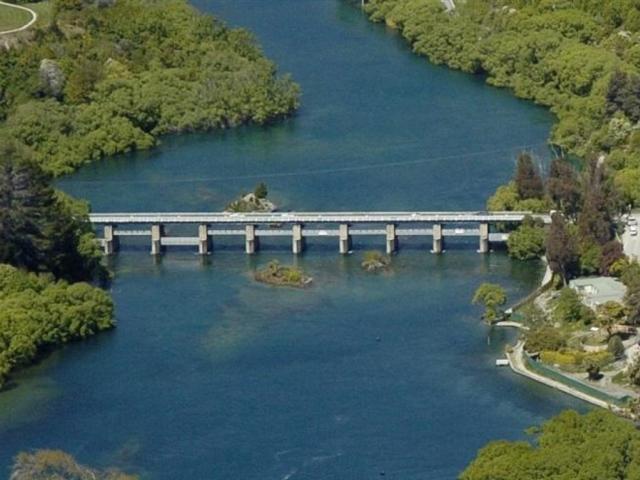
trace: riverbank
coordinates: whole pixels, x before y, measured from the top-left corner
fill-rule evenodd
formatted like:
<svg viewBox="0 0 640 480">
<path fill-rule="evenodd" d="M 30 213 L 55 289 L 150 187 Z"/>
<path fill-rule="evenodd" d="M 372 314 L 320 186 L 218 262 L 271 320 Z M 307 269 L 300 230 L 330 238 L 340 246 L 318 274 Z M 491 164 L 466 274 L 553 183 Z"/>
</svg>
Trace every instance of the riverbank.
<svg viewBox="0 0 640 480">
<path fill-rule="evenodd" d="M 589 385 L 579 379 L 547 366 L 540 364 L 535 360 L 529 357 L 525 350 L 525 342 L 521 337 L 514 346 L 506 346 L 506 355 L 509 366 L 514 373 L 555 389 L 596 406 L 610 410 L 622 416 L 627 417 L 631 415 L 629 408 L 629 401 L 638 398 L 637 393 L 619 387 L 615 389 L 599 388 L 595 385 Z M 517 304 L 513 311 L 529 303 L 534 304 L 549 287 L 553 279 L 552 273 L 547 264 L 545 273 L 541 282 L 541 286 Z M 515 328 L 521 331 L 525 336 L 532 328 L 518 321 L 502 321 L 494 325 L 500 327 Z M 630 340 L 624 345 L 627 349 L 631 348 L 635 341 Z M 605 346 L 592 351 L 607 351 Z M 625 391 L 616 396 L 615 392 Z M 636 357 L 637 353 L 631 356 Z"/>
<path fill-rule="evenodd" d="M 555 389 L 579 399 L 591 404 L 614 412 L 623 415 L 624 411 L 620 406 L 613 398 L 605 399 L 608 395 L 603 392 L 599 399 L 596 395 L 587 393 L 569 385 L 534 372 L 527 367 L 524 358 L 524 342 L 520 340 L 511 348 L 507 349 L 506 354 L 511 370 L 515 373 L 537 382 Z"/>
<path fill-rule="evenodd" d="M 347 469 L 354 478 L 399 477 L 456 478 L 481 443 L 492 438 L 519 438 L 523 429 L 566 408 L 582 408 L 582 402 L 552 390 L 543 403 L 538 393 L 497 372 L 487 359 L 499 354 L 505 333 L 494 329 L 490 346 L 485 328 L 473 320 L 473 308 L 460 300 L 471 296 L 478 280 L 489 278 L 504 285 L 518 299 L 538 284 L 537 271 L 500 253 L 488 257 L 476 254 L 477 243 L 452 238 L 446 255 L 428 255 L 426 238 L 406 238 L 392 261 L 398 275 L 366 274 L 360 268 L 361 255 L 339 256 L 334 238 L 315 240 L 294 263 L 314 276 L 314 285 L 308 289 L 270 287 L 254 281 L 253 272 L 272 258 L 291 265 L 291 242 L 285 238 L 260 237 L 266 255 L 243 256 L 244 242 L 214 245 L 214 254 L 199 262 L 191 249 L 172 249 L 158 261 L 148 256 L 148 242 L 123 250 L 112 260 L 115 274 L 112 289 L 119 321 L 118 332 L 78 344 L 51 357 L 0 398 L 0 464 L 7 472 L 15 454 L 31 445 L 45 445 L 76 453 L 82 444 L 81 462 L 120 466 L 158 480 L 192 477 L 255 480 L 286 477 L 341 478 Z M 544 110 L 459 73 L 436 67 L 412 55 L 396 35 L 368 22 L 359 10 L 332 0 L 216 0 L 215 4 L 203 1 L 194 4 L 255 33 L 267 54 L 304 87 L 304 107 L 292 120 L 264 127 L 165 137 L 160 148 L 95 163 L 60 181 L 62 189 L 91 200 L 94 211 L 221 211 L 229 200 L 264 179 L 281 210 L 332 211 L 478 210 L 491 190 L 507 179 L 518 145 L 545 145 L 552 117 Z M 383 236 L 356 238 L 355 252 L 384 248 Z M 103 428 L 109 418 L 109 436 L 96 436 Z M 456 342 L 442 342 L 455 330 Z"/>
</svg>

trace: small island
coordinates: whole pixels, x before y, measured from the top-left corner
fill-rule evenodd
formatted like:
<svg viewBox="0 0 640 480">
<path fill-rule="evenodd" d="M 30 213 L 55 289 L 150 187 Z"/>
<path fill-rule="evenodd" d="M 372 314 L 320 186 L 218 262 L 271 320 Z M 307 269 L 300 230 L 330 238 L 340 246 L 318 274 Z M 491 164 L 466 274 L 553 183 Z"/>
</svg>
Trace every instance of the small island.
<svg viewBox="0 0 640 480">
<path fill-rule="evenodd" d="M 312 282 L 312 278 L 304 273 L 301 269 L 293 266 L 289 266 L 281 265 L 278 261 L 274 260 L 269 262 L 265 268 L 257 270 L 255 274 L 255 279 L 260 282 L 278 286 L 284 286 L 300 288 L 306 287 Z"/>
<path fill-rule="evenodd" d="M 226 212 L 242 213 L 251 212 L 272 212 L 276 210 L 276 206 L 271 201 L 267 200 L 268 190 L 265 183 L 261 182 L 256 187 L 253 192 L 247 193 L 243 195 L 238 199 L 228 204 L 225 209 Z"/>
<path fill-rule="evenodd" d="M 383 270 L 387 270 L 391 264 L 391 260 L 389 256 L 384 254 L 379 251 L 374 250 L 365 252 L 363 260 L 361 266 L 365 271 L 369 272 L 373 272 Z"/>
</svg>

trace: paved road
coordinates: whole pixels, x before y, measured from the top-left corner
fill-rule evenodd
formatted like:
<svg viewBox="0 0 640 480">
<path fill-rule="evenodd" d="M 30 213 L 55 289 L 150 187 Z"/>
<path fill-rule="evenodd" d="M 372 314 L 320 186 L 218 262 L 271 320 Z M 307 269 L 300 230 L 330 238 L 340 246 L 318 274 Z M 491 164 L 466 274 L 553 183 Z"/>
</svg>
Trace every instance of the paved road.
<svg viewBox="0 0 640 480">
<path fill-rule="evenodd" d="M 476 223 L 521 222 L 528 213 L 524 212 L 371 212 L 282 212 L 260 213 L 209 213 L 205 212 L 129 213 L 92 213 L 89 218 L 93 224 L 168 224 L 191 223 L 214 224 L 246 224 L 269 223 L 412 223 L 420 222 L 441 223 Z M 551 222 L 549 215 L 533 215 L 547 223 Z"/>
<path fill-rule="evenodd" d="M 627 256 L 640 260 L 640 233 L 634 236 L 631 235 L 630 228 L 626 227 L 622 237 L 624 247 L 624 251 Z M 636 213 L 632 214 L 632 217 L 635 218 L 638 224 L 638 229 L 640 229 L 640 213 Z"/>
<path fill-rule="evenodd" d="M 0 31 L 0 35 L 5 35 L 19 32 L 25 30 L 33 25 L 37 21 L 38 17 L 37 13 L 33 10 L 27 7 L 22 6 L 4 2 L 0 0 L 0 5 L 6 7 L 13 8 L 21 10 L 26 11 L 31 14 L 32 19 L 31 17 L 30 21 L 21 27 L 16 29 L 8 30 L 4 31 Z"/>
</svg>

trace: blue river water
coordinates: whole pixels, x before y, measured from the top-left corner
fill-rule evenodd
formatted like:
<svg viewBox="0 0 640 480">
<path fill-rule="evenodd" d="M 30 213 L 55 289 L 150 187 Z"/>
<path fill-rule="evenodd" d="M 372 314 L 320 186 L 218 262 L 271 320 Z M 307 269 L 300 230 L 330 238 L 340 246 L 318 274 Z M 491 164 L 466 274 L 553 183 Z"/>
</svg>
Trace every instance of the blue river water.
<svg viewBox="0 0 640 480">
<path fill-rule="evenodd" d="M 148 245 L 126 245 L 112 263 L 116 275 L 112 287 L 119 325 L 116 330 L 58 351 L 16 377 L 13 388 L 0 394 L 0 465 L 6 469 L 19 450 L 62 448 L 91 466 L 115 466 L 151 479 L 297 480 L 302 479 L 401 479 L 454 479 L 487 440 L 524 438 L 523 430 L 566 408 L 586 408 L 581 403 L 493 366 L 514 333 L 486 328 L 469 299 L 478 284 L 487 280 L 505 285 L 512 300 L 526 294 L 539 282 L 542 266 L 511 261 L 502 251 L 480 256 L 472 243 L 450 243 L 444 256 L 429 255 L 429 239 L 403 240 L 389 273 L 370 275 L 359 269 L 363 249 L 382 247 L 382 238 L 356 242 L 353 255 L 340 258 L 335 242 L 312 241 L 302 258 L 292 258 L 287 241 L 270 240 L 254 258 L 243 255 L 239 241 L 219 246 L 205 263 L 190 251 L 171 250 L 157 263 L 148 254 Z M 234 25 L 250 28 L 282 72 L 290 72 L 303 89 L 302 108 L 292 119 L 266 127 L 166 138 L 157 149 L 98 162 L 59 182 L 67 192 L 90 200 L 95 211 L 218 210 L 240 193 L 265 180 L 272 199 L 283 209 L 312 210 L 484 209 L 485 198 L 511 175 L 516 153 L 524 148 L 545 157 L 545 144 L 553 119 L 547 111 L 485 85 L 481 79 L 435 66 L 414 55 L 397 33 L 367 21 L 358 8 L 344 0 L 196 0 L 194 4 Z M 278 289 L 254 283 L 251 272 L 273 258 L 299 264 L 314 277 L 314 286 L 303 290 Z"/>
</svg>

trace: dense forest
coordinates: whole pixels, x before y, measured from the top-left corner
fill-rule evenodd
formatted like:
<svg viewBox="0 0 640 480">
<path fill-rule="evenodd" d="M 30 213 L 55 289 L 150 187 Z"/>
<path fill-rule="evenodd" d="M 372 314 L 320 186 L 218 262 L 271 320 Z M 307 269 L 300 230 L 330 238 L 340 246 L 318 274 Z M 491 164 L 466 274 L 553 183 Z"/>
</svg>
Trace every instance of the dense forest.
<svg viewBox="0 0 640 480">
<path fill-rule="evenodd" d="M 55 346 L 86 337 L 114 326 L 113 305 L 108 293 L 98 287 L 110 279 L 88 217 L 89 206 L 51 188 L 52 179 L 101 157 L 153 146 L 162 134 L 230 127 L 250 122 L 260 124 L 288 115 L 298 106 L 299 89 L 287 76 L 279 76 L 274 65 L 264 57 L 249 32 L 228 28 L 213 18 L 199 13 L 183 0 L 129 0 L 86 2 L 82 0 L 53 0 L 51 19 L 0 56 L 0 389 L 13 369 L 29 364 Z"/>
<path fill-rule="evenodd" d="M 0 143 L 0 389 L 13 369 L 28 364 L 52 347 L 89 336 L 114 326 L 112 301 L 105 291 L 86 282 L 103 282 L 108 280 L 108 273 L 102 262 L 102 256 L 87 218 L 88 208 L 86 204 L 73 200 L 54 190 L 50 184 L 50 176 L 43 172 L 29 150 L 13 142 Z"/>
<path fill-rule="evenodd" d="M 551 140 L 560 149 L 583 158 L 606 155 L 606 166 L 612 170 L 611 177 L 626 203 L 640 205 L 640 4 L 632 0 L 609 1 L 581 0 L 552 1 L 544 0 L 472 0 L 457 3 L 455 11 L 447 13 L 439 0 L 370 0 L 365 7 L 374 21 L 383 21 L 400 30 L 416 52 L 427 56 L 431 61 L 473 73 L 485 75 L 490 84 L 511 89 L 519 96 L 550 107 L 557 117 Z"/>
<path fill-rule="evenodd" d="M 88 2 L 81 0 L 53 0 L 53 20 L 49 26 L 39 29 L 31 40 L 2 54 L 0 58 L 0 136 L 15 139 L 32 150 L 36 160 L 46 172 L 58 175 L 70 172 L 82 165 L 105 156 L 153 146 L 162 134 L 229 127 L 251 122 L 261 124 L 289 114 L 298 106 L 299 89 L 287 76 L 278 76 L 274 64 L 265 59 L 252 36 L 244 30 L 227 28 L 215 19 L 197 12 L 183 0 L 128 0 Z"/>
<path fill-rule="evenodd" d="M 557 479 L 586 480 L 590 479 L 607 480 L 640 478 L 640 432 L 630 423 L 620 419 L 606 411 L 596 411 L 583 415 L 568 410 L 539 427 L 530 429 L 531 442 L 515 442 L 499 441 L 489 444 L 480 451 L 478 456 L 460 476 L 460 480 L 534 480 Z"/>
</svg>

